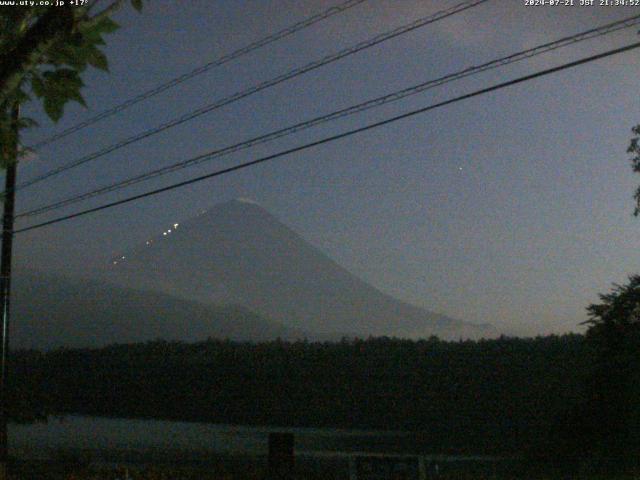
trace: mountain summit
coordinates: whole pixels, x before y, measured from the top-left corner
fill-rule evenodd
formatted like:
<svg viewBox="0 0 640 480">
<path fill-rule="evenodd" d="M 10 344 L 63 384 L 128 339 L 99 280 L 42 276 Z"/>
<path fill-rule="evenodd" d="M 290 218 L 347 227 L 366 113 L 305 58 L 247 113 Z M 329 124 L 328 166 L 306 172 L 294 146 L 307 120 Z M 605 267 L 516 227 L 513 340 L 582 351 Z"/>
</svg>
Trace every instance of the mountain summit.
<svg viewBox="0 0 640 480">
<path fill-rule="evenodd" d="M 169 226 L 155 237 L 148 239 L 138 247 L 113 259 L 108 280 L 129 287 L 156 291 L 205 304 L 233 304 L 242 305 L 261 315 L 293 328 L 322 335 L 343 334 L 364 336 L 383 335 L 415 338 L 436 335 L 447 338 L 494 336 L 496 332 L 489 325 L 475 325 L 425 310 L 398 300 L 378 290 L 344 269 L 255 202 L 245 199 L 238 199 L 215 206 L 191 219 Z"/>
</svg>

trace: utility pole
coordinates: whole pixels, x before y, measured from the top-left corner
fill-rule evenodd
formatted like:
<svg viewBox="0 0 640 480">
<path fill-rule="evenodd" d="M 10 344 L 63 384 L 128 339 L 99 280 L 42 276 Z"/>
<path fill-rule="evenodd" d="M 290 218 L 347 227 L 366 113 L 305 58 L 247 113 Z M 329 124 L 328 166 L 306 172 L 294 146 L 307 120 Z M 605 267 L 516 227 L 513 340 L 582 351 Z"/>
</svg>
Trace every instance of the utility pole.
<svg viewBox="0 0 640 480">
<path fill-rule="evenodd" d="M 10 145 L 11 157 L 6 167 L 4 208 L 2 224 L 2 242 L 0 258 L 0 314 L 2 318 L 2 326 L 0 342 L 0 480 L 7 480 L 8 445 L 7 426 L 7 363 L 9 348 L 10 291 L 14 216 L 15 202 L 15 190 L 17 169 L 19 104 L 17 102 L 13 105 L 12 114 L 12 126 L 14 133 L 13 145 Z"/>
</svg>

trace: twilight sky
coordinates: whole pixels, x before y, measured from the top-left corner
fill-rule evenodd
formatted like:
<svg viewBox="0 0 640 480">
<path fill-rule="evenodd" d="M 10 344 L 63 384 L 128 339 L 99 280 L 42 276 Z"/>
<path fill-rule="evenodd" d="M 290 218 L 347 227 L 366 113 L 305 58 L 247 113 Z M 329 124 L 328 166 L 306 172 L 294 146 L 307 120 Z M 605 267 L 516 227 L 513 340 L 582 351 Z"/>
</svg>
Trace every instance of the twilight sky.
<svg viewBox="0 0 640 480">
<path fill-rule="evenodd" d="M 491 323 L 504 333 L 526 335 L 580 330 L 577 324 L 585 319 L 585 307 L 616 282 L 639 270 L 640 219 L 634 219 L 632 193 L 640 178 L 632 174 L 626 151 L 633 124 L 640 122 L 638 50 L 466 101 L 262 165 L 103 212 L 16 236 L 16 265 L 87 275 L 114 256 L 207 207 L 237 197 L 251 197 L 343 266 L 380 289 L 406 301 L 468 321 Z M 334 63 L 121 150 L 17 194 L 19 212 L 381 95 L 640 12 L 640 7 L 526 7 L 523 0 L 491 0 L 485 4 Z M 28 145 L 154 86 L 339 2 L 314 0 L 152 0 L 140 16 L 128 8 L 116 15 L 123 28 L 109 37 L 107 49 L 112 74 L 90 71 L 84 76 L 89 110 L 71 104 L 59 125 L 53 125 L 35 105 L 24 110 L 42 125 L 25 136 Z M 19 167 L 21 181 L 274 76 L 428 14 L 455 5 L 458 1 L 370 0 L 349 11 L 203 75 L 43 149 Z M 37 218 L 43 220 L 245 161 L 561 63 L 637 41 L 637 27 L 447 85 L 404 100 L 80 204 Z"/>
</svg>

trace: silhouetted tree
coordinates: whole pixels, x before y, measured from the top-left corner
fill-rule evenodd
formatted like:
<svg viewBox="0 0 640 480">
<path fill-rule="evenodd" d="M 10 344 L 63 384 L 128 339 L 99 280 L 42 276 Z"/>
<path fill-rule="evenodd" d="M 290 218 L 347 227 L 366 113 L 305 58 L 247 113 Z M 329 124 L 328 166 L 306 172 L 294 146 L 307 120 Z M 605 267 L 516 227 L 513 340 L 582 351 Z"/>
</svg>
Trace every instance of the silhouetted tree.
<svg viewBox="0 0 640 480">
<path fill-rule="evenodd" d="M 261 425 L 389 429 L 414 431 L 431 452 L 521 454 L 536 444 L 550 444 L 540 437 L 556 420 L 561 410 L 578 396 L 586 374 L 584 340 L 581 334 L 524 339 L 504 337 L 496 340 L 449 342 L 432 339 L 416 341 L 388 338 L 353 339 L 336 342 L 292 342 L 277 341 L 254 344 L 211 339 L 193 344 L 161 341 L 87 349 L 62 349 L 45 353 L 18 352 L 20 381 L 34 386 L 25 400 L 36 410 L 56 414 L 81 414 Z M 407 449 L 417 448 L 412 440 L 407 440 Z"/>
<path fill-rule="evenodd" d="M 635 136 L 631 140 L 627 152 L 634 155 L 631 160 L 633 171 L 640 174 L 640 125 L 638 125 L 634 127 L 633 126 L 632 131 Z M 634 210 L 634 216 L 640 216 L 640 185 L 636 190 L 634 197 L 636 201 L 636 206 Z"/>
<path fill-rule="evenodd" d="M 586 335 L 592 358 L 592 367 L 587 389 L 587 397 L 588 405 L 584 412 L 585 439 L 589 441 L 597 454 L 618 460 L 628 459 L 639 450 L 639 438 L 638 434 L 640 411 L 638 405 L 640 401 L 638 386 L 640 379 L 640 275 L 632 275 L 627 285 L 615 285 L 611 293 L 600 295 L 601 303 L 590 305 L 587 309 L 590 318 L 585 324 L 590 325 Z"/>
</svg>

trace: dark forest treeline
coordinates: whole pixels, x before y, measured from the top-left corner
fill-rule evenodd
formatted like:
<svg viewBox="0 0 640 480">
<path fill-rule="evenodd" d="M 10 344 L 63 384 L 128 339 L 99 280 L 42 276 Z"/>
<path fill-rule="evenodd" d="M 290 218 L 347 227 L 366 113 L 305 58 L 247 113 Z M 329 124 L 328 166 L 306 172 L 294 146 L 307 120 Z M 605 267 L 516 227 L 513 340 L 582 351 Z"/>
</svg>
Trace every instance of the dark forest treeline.
<svg viewBox="0 0 640 480">
<path fill-rule="evenodd" d="M 343 341 L 338 343 L 274 342 L 254 344 L 215 340 L 192 344 L 160 341 L 128 345 L 114 345 L 99 349 L 65 349 L 49 352 L 16 352 L 13 357 L 12 380 L 21 411 L 167 419 L 261 425 L 390 429 L 419 431 L 434 451 L 463 453 L 520 453 L 543 446 L 571 406 L 585 403 L 583 386 L 589 370 L 588 344 L 580 334 L 529 339 L 503 338 L 493 340 L 446 342 L 435 339 L 416 341 L 382 338 Z"/>
</svg>

